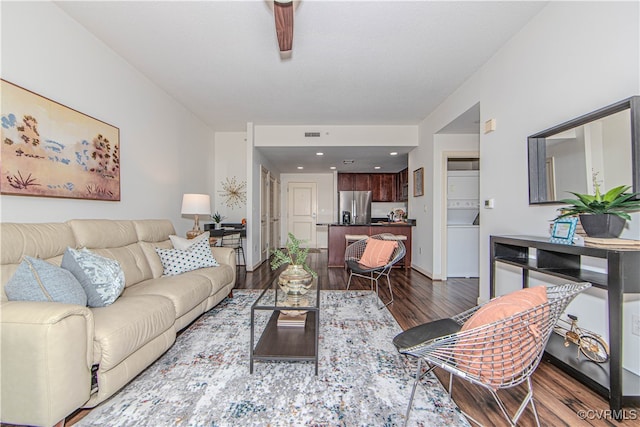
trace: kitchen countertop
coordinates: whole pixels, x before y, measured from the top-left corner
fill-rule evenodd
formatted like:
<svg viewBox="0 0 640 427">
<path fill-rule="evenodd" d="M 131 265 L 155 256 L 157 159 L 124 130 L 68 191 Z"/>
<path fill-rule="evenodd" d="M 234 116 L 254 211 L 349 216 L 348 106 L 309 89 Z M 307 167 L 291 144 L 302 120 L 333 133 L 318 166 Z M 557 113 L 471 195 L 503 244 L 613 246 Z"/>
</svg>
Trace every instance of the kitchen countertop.
<svg viewBox="0 0 640 427">
<path fill-rule="evenodd" d="M 382 226 L 380 227 L 389 226 L 406 226 L 408 227 L 415 226 L 415 222 L 388 222 L 376 222 L 361 224 L 352 224 L 330 223 L 317 223 L 316 226 L 330 226 L 351 227 L 374 226 Z"/>
</svg>

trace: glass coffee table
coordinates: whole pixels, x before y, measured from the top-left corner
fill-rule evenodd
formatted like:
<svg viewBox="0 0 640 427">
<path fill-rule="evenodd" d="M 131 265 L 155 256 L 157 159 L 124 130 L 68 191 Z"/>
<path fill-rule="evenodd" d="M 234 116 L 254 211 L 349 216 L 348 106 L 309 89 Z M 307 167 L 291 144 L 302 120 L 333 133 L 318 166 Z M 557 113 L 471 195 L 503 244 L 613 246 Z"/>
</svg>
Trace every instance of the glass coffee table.
<svg viewBox="0 0 640 427">
<path fill-rule="evenodd" d="M 292 297 L 280 288 L 277 276 L 262 292 L 251 308 L 250 368 L 250 373 L 253 373 L 254 361 L 315 361 L 315 374 L 318 375 L 318 345 L 320 302 L 320 288 L 319 279 L 314 279 L 311 287 L 306 294 L 300 297 Z M 286 317 L 277 325 L 282 312 Z M 306 311 L 306 319 L 300 318 L 304 315 Z"/>
</svg>

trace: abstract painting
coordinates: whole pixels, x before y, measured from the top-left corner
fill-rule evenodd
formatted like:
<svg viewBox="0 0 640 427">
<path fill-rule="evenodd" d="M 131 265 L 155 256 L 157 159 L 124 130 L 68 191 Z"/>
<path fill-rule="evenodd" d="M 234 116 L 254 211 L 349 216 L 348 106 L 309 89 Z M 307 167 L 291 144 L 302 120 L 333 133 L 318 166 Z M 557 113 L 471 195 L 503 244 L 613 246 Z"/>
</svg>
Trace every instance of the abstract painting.
<svg viewBox="0 0 640 427">
<path fill-rule="evenodd" d="M 119 129 L 113 126 L 77 111 L 4 80 L 0 80 L 2 160 L 0 166 L 1 175 L 0 190 L 2 194 L 115 201 L 120 201 L 120 156 Z"/>
</svg>

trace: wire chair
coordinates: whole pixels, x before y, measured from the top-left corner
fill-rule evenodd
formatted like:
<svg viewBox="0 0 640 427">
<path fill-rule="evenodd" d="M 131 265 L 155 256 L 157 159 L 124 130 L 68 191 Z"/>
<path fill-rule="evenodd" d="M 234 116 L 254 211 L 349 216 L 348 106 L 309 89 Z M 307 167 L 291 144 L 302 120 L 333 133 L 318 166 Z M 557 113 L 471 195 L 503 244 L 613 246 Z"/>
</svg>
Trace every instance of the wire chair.
<svg viewBox="0 0 640 427">
<path fill-rule="evenodd" d="M 393 341 L 399 352 L 418 359 L 416 376 L 406 413 L 405 426 L 409 418 L 417 385 L 421 379 L 437 366 L 450 373 L 449 386 L 449 395 L 451 396 L 454 376 L 461 378 L 488 390 L 496 401 L 502 413 L 511 426 L 515 426 L 526 407 L 530 403 L 536 422 L 536 426 L 540 426 L 539 418 L 535 407 L 530 377 L 537 367 L 542 357 L 546 345 L 556 323 L 568 305 L 577 294 L 590 287 L 590 283 L 573 283 L 547 288 L 547 302 L 498 321 L 459 333 L 462 326 L 481 306 L 477 306 L 449 319 L 443 319 L 417 326 L 397 335 Z M 527 393 L 513 417 L 510 416 L 503 401 L 497 396 L 497 390 L 510 388 L 526 382 Z M 482 425 L 467 414 L 462 412 L 468 419 L 479 425 Z M 422 361 L 427 365 L 426 372 L 422 372 Z"/>
<path fill-rule="evenodd" d="M 345 262 L 350 274 L 347 286 L 348 291 L 353 276 L 361 277 L 370 280 L 372 289 L 375 282 L 375 290 L 379 300 L 383 305 L 379 306 L 380 310 L 393 302 L 394 298 L 389 275 L 392 268 L 398 262 L 405 256 L 406 250 L 402 241 L 396 240 L 394 235 L 389 233 L 383 233 L 370 236 L 366 239 L 359 240 L 346 247 L 345 254 Z M 368 239 L 389 240 L 397 241 L 397 246 L 391 255 L 389 260 L 385 265 L 377 267 L 369 267 L 364 265 L 359 262 L 364 252 Z M 383 276 L 386 277 L 390 294 L 390 299 L 387 303 L 383 303 L 380 297 L 378 284 L 378 280 Z"/>
<path fill-rule="evenodd" d="M 240 253 L 242 256 L 243 264 L 246 265 L 244 250 L 243 248 L 241 234 L 239 233 L 234 233 L 230 234 L 225 234 L 222 236 L 221 245 L 222 247 L 233 248 L 235 251 L 238 259 L 236 265 L 238 266 L 241 264 L 239 263 Z"/>
</svg>

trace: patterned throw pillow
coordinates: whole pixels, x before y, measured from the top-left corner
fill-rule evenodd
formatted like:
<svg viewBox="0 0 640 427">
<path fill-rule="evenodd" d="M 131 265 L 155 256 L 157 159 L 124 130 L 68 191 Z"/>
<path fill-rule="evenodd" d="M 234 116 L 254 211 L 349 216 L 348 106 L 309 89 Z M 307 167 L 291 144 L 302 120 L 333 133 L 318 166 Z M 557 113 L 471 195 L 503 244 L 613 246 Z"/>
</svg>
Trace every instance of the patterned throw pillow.
<svg viewBox="0 0 640 427">
<path fill-rule="evenodd" d="M 205 267 L 215 267 L 219 265 L 212 254 L 208 239 L 199 241 L 185 250 L 177 249 L 168 249 L 154 248 L 159 256 L 163 266 L 164 272 L 163 274 L 168 276 L 175 275 Z"/>
<path fill-rule="evenodd" d="M 32 301 L 47 301 L 82 305 L 87 306 L 87 296 L 78 280 L 68 271 L 43 260 L 26 256 L 20 264 L 14 274 L 5 285 L 5 291 L 9 300 Z"/>
<path fill-rule="evenodd" d="M 89 307 L 103 307 L 112 304 L 120 295 L 124 289 L 125 285 L 125 277 L 119 263 L 115 260 L 98 255 L 85 248 L 77 250 L 68 247 L 63 256 L 61 266 L 72 273 L 80 283 L 87 295 Z"/>
<path fill-rule="evenodd" d="M 175 235 L 170 235 L 169 238 L 172 244 L 175 249 L 185 250 L 189 248 L 200 241 L 203 240 L 209 241 L 210 234 L 209 230 L 203 233 L 192 239 L 185 238 Z"/>
</svg>

